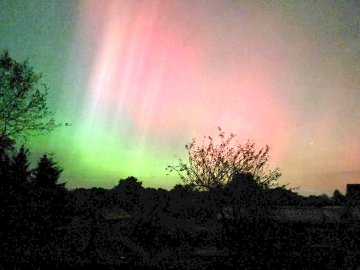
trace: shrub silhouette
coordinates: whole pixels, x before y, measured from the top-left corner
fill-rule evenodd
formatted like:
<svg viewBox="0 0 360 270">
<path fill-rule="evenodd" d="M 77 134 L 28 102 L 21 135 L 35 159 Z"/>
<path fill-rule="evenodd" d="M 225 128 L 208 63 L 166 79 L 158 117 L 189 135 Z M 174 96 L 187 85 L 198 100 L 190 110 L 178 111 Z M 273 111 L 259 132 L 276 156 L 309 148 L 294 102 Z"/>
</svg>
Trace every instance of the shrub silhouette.
<svg viewBox="0 0 360 270">
<path fill-rule="evenodd" d="M 171 165 L 166 168 L 171 172 L 176 171 L 184 183 L 195 189 L 204 190 L 208 190 L 215 189 L 226 186 L 233 178 L 236 174 L 243 173 L 251 174 L 257 183 L 265 188 L 269 188 L 277 186 L 277 181 L 281 174 L 279 169 L 272 170 L 268 169 L 269 153 L 269 146 L 256 150 L 254 142 L 248 142 L 244 145 L 238 143 L 234 143 L 235 134 L 231 133 L 227 138 L 220 127 L 218 129 L 219 132 L 218 137 L 219 141 L 217 144 L 211 136 L 205 137 L 201 145 L 197 145 L 196 139 L 193 139 L 191 143 L 186 145 L 188 160 L 186 161 L 179 159 L 179 165 Z"/>
</svg>

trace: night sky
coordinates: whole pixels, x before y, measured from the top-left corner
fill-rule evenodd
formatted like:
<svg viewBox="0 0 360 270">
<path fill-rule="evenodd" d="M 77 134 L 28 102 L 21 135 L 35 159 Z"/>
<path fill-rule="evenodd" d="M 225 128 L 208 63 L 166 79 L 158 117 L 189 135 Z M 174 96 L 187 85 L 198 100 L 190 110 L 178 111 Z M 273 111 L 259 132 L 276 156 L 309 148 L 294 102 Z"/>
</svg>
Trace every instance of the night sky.
<svg viewBox="0 0 360 270">
<path fill-rule="evenodd" d="M 299 193 L 308 194 L 331 193 L 335 188 L 344 191 L 346 183 L 360 183 L 360 1 L 254 1 L 210 1 L 94 0 L 80 1 L 34 0 L 0 0 L 0 50 L 9 49 L 11 56 L 20 61 L 28 59 L 36 71 L 43 73 L 43 79 L 50 89 L 49 104 L 59 121 L 72 123 L 70 127 L 60 128 L 46 136 L 38 137 L 29 142 L 33 160 L 45 152 L 54 153 L 54 157 L 64 169 L 61 179 L 71 188 L 99 186 L 112 187 L 122 178 L 133 175 L 143 182 L 144 186 L 169 188 L 179 181 L 176 175 L 166 176 L 165 166 L 176 163 L 176 156 L 185 157 L 184 145 L 194 138 L 216 134 L 218 125 L 228 132 L 236 133 L 239 142 L 254 140 L 258 146 L 271 145 L 271 167 L 280 167 L 283 173 L 280 182 L 300 187 Z"/>
</svg>

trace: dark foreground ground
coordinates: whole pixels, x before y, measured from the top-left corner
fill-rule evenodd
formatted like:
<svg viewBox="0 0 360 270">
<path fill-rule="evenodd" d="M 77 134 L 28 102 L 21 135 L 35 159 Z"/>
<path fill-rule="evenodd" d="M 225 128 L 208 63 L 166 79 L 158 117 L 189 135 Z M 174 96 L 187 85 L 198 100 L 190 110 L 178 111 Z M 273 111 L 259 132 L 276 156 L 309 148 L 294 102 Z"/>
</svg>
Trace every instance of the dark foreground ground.
<svg viewBox="0 0 360 270">
<path fill-rule="evenodd" d="M 74 218 L 68 225 L 57 228 L 43 244 L 37 243 L 25 242 L 18 246 L 14 243 L 2 256 L 2 269 L 87 269 L 91 266 L 95 269 L 359 269 L 360 263 L 360 223 L 352 218 L 344 219 L 337 222 L 292 222 L 271 217 L 253 217 L 206 220 L 202 224 L 195 219 L 160 219 L 153 221 L 145 221 L 132 217 L 104 217 L 100 215 L 89 216 L 85 213 Z"/>
</svg>

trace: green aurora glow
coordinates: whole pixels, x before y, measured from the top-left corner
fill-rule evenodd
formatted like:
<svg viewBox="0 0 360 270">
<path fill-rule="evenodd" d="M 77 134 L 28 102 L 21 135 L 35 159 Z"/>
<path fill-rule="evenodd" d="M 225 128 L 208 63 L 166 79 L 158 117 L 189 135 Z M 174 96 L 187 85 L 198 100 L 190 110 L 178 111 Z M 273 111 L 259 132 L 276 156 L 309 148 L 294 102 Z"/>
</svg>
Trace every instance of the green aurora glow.
<svg viewBox="0 0 360 270">
<path fill-rule="evenodd" d="M 176 162 L 175 155 L 184 156 L 184 145 L 194 137 L 214 134 L 218 125 L 228 132 L 235 132 L 241 142 L 251 138 L 260 146 L 268 143 L 272 148 L 272 165 L 280 167 L 284 173 L 281 182 L 301 187 L 300 192 L 305 194 L 331 192 L 336 188 L 343 191 L 346 183 L 360 181 L 360 42 L 359 18 L 360 10 L 358 1 L 324 1 L 312 2 L 290 1 L 143 1 L 111 0 L 107 1 L 3 0 L 0 4 L 0 49 L 9 49 L 11 55 L 20 61 L 28 59 L 37 72 L 42 72 L 44 81 L 50 88 L 49 104 L 61 122 L 70 122 L 71 126 L 61 128 L 46 136 L 37 137 L 28 142 L 34 161 L 45 152 L 50 152 L 64 169 L 62 180 L 67 182 L 69 187 L 114 186 L 119 179 L 132 175 L 140 179 L 147 186 L 170 188 L 179 180 L 175 175 L 166 176 L 165 166 Z"/>
</svg>

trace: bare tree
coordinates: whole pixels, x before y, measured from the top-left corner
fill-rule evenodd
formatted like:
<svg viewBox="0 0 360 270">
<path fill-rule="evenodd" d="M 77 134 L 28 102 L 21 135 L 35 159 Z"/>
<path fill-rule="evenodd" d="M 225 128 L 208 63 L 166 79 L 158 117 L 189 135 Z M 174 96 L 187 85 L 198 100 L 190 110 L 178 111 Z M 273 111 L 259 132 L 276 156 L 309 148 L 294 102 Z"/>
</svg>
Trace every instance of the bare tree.
<svg viewBox="0 0 360 270">
<path fill-rule="evenodd" d="M 42 133 L 53 129 L 58 126 L 49 110 L 46 101 L 48 89 L 46 85 L 41 82 L 41 75 L 34 72 L 32 67 L 26 62 L 20 63 L 11 58 L 8 52 L 4 51 L 0 56 L 0 146 L 3 147 L 12 142 L 20 137 L 24 137 L 36 133 Z"/>
<path fill-rule="evenodd" d="M 188 160 L 185 161 L 179 157 L 179 164 L 174 166 L 168 166 L 167 168 L 170 172 L 174 171 L 177 172 L 184 183 L 196 189 L 203 190 L 213 190 L 213 189 L 226 186 L 232 180 L 235 175 L 240 173 L 251 174 L 256 183 L 265 188 L 269 188 L 277 186 L 277 181 L 281 174 L 278 168 L 271 170 L 268 165 L 269 157 L 269 146 L 267 145 L 259 150 L 256 150 L 254 142 L 249 141 L 245 144 L 234 143 L 235 134 L 231 133 L 229 136 L 225 136 L 225 133 L 219 126 L 218 131 L 219 142 L 217 144 L 211 136 L 205 136 L 200 146 L 194 138 L 191 143 L 186 145 Z"/>
</svg>

